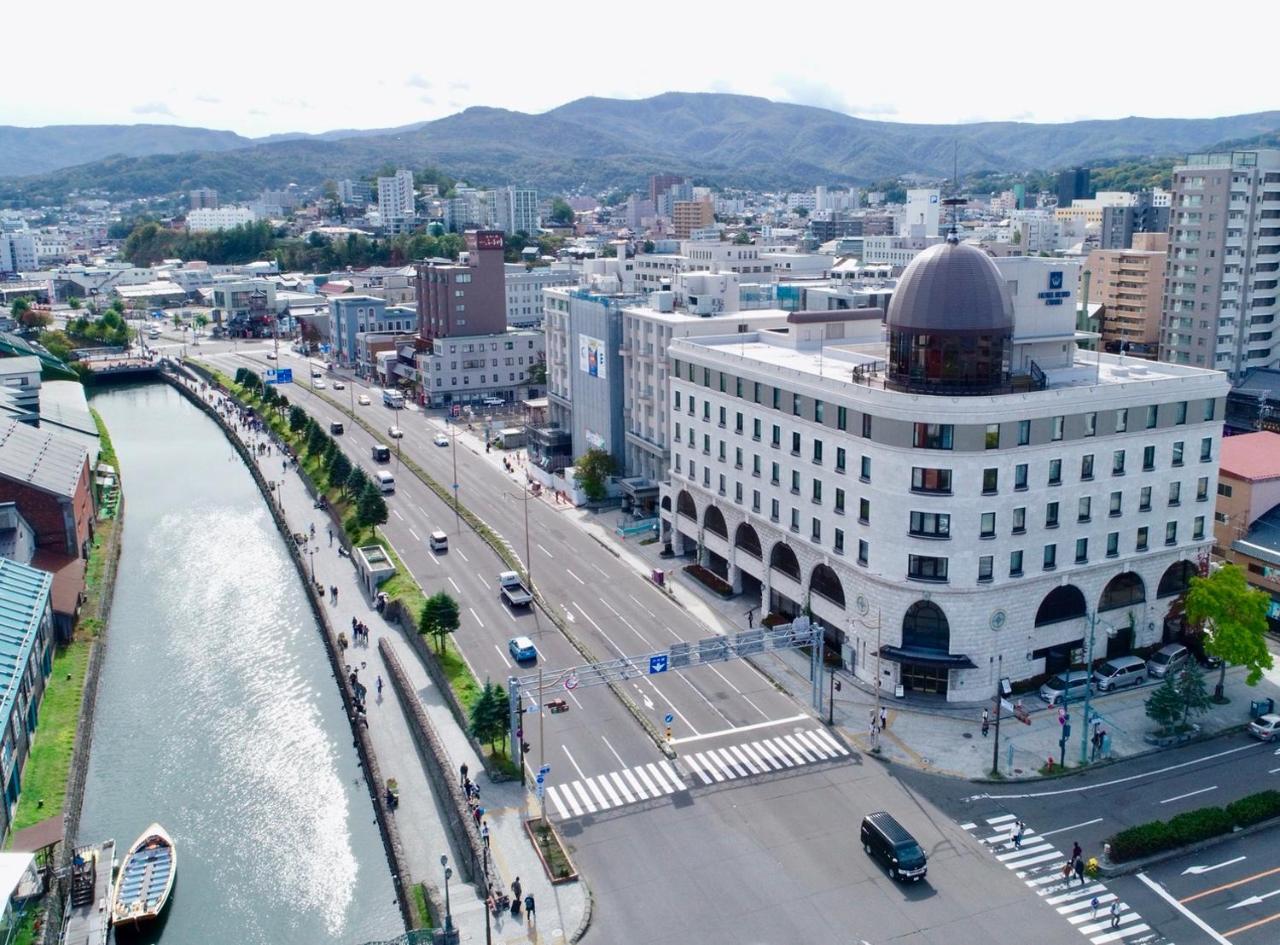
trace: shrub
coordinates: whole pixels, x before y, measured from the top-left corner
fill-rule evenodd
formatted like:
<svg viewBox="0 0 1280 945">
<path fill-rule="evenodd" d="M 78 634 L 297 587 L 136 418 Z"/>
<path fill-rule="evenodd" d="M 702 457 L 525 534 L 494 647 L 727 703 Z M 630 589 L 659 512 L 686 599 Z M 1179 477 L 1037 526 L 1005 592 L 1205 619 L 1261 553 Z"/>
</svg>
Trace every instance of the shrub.
<svg viewBox="0 0 1280 945">
<path fill-rule="evenodd" d="M 1232 818 L 1235 824 L 1242 827 L 1252 825 L 1271 818 L 1280 817 L 1280 791 L 1267 790 L 1262 792 L 1242 798 L 1228 805 L 1226 811 Z"/>
<path fill-rule="evenodd" d="M 1207 807 L 1183 813 L 1166 822 L 1160 821 L 1138 825 L 1119 832 L 1110 838 L 1111 858 L 1118 863 L 1189 845 L 1214 837 L 1230 833 L 1238 826 L 1247 826 L 1280 816 L 1280 791 L 1268 790 L 1236 800 L 1225 808 Z"/>
</svg>

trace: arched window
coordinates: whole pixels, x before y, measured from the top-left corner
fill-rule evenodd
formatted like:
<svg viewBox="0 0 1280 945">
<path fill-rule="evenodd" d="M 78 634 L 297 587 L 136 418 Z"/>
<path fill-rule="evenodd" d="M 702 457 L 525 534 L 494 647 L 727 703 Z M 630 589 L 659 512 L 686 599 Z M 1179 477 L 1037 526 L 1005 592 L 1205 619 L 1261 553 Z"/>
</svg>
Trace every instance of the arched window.
<svg viewBox="0 0 1280 945">
<path fill-rule="evenodd" d="M 819 564 L 814 569 L 810 578 L 810 591 L 838 606 L 842 609 L 845 607 L 845 598 L 842 585 L 835 571 L 829 566 L 825 564 Z"/>
<path fill-rule="evenodd" d="M 705 511 L 703 523 L 705 528 L 722 537 L 727 539 L 727 526 L 723 515 L 717 507 L 713 505 L 709 505 Z"/>
<path fill-rule="evenodd" d="M 1198 569 L 1192 562 L 1183 560 L 1174 563 L 1164 572 L 1158 585 L 1157 598 L 1164 598 L 1178 595 L 1184 593 L 1189 587 L 1190 579 L 1198 574 Z"/>
<path fill-rule="evenodd" d="M 770 567 L 780 571 L 797 581 L 801 579 L 799 562 L 793 550 L 786 544 L 779 542 L 772 547 L 770 558 Z"/>
<path fill-rule="evenodd" d="M 931 601 L 917 601 L 908 610 L 903 620 L 902 645 L 904 649 L 922 650 L 943 653 L 949 653 L 949 624 L 943 611 Z"/>
<path fill-rule="evenodd" d="M 758 535 L 753 527 L 748 523 L 744 522 L 737 527 L 735 534 L 735 546 L 758 559 L 762 557 L 762 550 Z"/>
<path fill-rule="evenodd" d="M 1098 607 L 1099 611 L 1107 611 L 1145 602 L 1145 586 L 1140 576 L 1133 572 L 1125 572 L 1113 578 L 1106 586 L 1101 596 Z"/>
<path fill-rule="evenodd" d="M 679 494 L 677 500 L 677 510 L 679 514 L 697 521 L 697 516 L 696 505 L 691 495 L 687 490 L 682 490 Z"/>
<path fill-rule="evenodd" d="M 669 495 L 667 495 L 662 497 L 661 503 L 661 507 L 663 510 L 670 511 L 671 507 L 671 500 Z"/>
<path fill-rule="evenodd" d="M 1081 591 L 1073 585 L 1065 585 L 1053 589 L 1045 596 L 1038 609 L 1035 620 L 1035 626 L 1039 627 L 1086 616 L 1087 608 L 1085 598 Z"/>
</svg>

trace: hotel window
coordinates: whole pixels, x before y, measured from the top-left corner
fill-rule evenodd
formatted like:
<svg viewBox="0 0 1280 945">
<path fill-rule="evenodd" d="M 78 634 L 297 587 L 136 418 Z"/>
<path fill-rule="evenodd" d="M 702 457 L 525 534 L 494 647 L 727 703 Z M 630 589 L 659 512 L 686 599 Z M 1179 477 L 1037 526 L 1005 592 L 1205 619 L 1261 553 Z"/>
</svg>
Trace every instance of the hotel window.
<svg viewBox="0 0 1280 945">
<path fill-rule="evenodd" d="M 1015 535 L 1025 533 L 1026 507 L 1015 507 L 1012 511 L 1012 528 L 1011 533 Z"/>
<path fill-rule="evenodd" d="M 1150 511 L 1151 505 L 1151 486 L 1145 486 L 1140 490 L 1139 501 L 1139 512 L 1143 512 Z"/>
<path fill-rule="evenodd" d="M 1049 463 L 1048 485 L 1055 486 L 1061 484 L 1061 469 L 1062 463 L 1061 459 L 1052 459 Z"/>
<path fill-rule="evenodd" d="M 868 456 L 862 456 L 860 460 L 860 479 L 865 482 L 870 482 L 871 478 L 871 458 Z"/>
<path fill-rule="evenodd" d="M 1158 405 L 1148 405 L 1146 412 L 1146 428 L 1151 429 L 1157 427 L 1158 417 Z"/>
<path fill-rule="evenodd" d="M 1200 462 L 1206 462 L 1212 460 L 1212 437 L 1206 437 L 1201 440 L 1200 457 Z"/>
<path fill-rule="evenodd" d="M 1116 450 L 1113 454 L 1113 476 L 1125 475 L 1125 450 Z"/>
<path fill-rule="evenodd" d="M 674 408 L 677 410 L 681 409 L 681 392 L 678 390 L 674 390 Z"/>
<path fill-rule="evenodd" d="M 979 557 L 978 568 L 978 582 L 989 582 L 993 580 L 993 556 L 987 555 Z"/>
<path fill-rule="evenodd" d="M 727 419 L 727 412 L 726 407 L 720 406 L 718 409 L 718 426 L 721 428 L 725 428 Z"/>
<path fill-rule="evenodd" d="M 1172 466 L 1179 467 L 1183 465 L 1184 445 L 1184 441 L 1175 441 L 1172 446 Z"/>
<path fill-rule="evenodd" d="M 1091 519 L 1091 497 L 1087 497 L 1078 498 L 1078 508 L 1077 521 L 1080 523 L 1088 523 Z"/>
<path fill-rule="evenodd" d="M 753 401 L 756 405 L 761 403 L 761 393 L 762 385 L 758 382 L 753 382 Z"/>
<path fill-rule="evenodd" d="M 1080 476 L 1083 481 L 1088 481 L 1093 479 L 1094 473 L 1094 454 L 1087 454 L 1082 457 L 1081 464 L 1081 471 Z"/>
<path fill-rule="evenodd" d="M 1030 441 L 1031 420 L 1022 420 L 1018 422 L 1017 445 L 1021 446 L 1028 445 Z"/>
<path fill-rule="evenodd" d="M 703 446 L 702 451 L 704 455 L 710 455 L 710 439 L 709 435 L 705 434 L 703 436 Z"/>
<path fill-rule="evenodd" d="M 800 519 L 799 510 L 794 508 L 790 510 L 790 529 L 794 532 L 799 532 L 800 528 Z"/>
<path fill-rule="evenodd" d="M 1082 564 L 1087 563 L 1088 559 L 1088 538 L 1078 538 L 1075 544 L 1075 564 Z"/>
<path fill-rule="evenodd" d="M 1180 505 L 1180 489 L 1181 483 L 1177 481 L 1169 483 L 1169 495 L 1168 506 L 1176 506 Z"/>
<path fill-rule="evenodd" d="M 1194 518 L 1193 529 L 1193 540 L 1202 540 L 1204 537 L 1204 530 L 1205 520 L 1204 516 L 1198 516 Z"/>
<path fill-rule="evenodd" d="M 1181 401 L 1175 405 L 1175 425 L 1184 425 L 1187 421 L 1187 409 L 1188 405 L 1186 401 Z"/>
<path fill-rule="evenodd" d="M 939 449 L 948 450 L 952 449 L 953 435 L 953 426 L 949 424 L 915 423 L 913 435 L 913 446 L 922 449 Z"/>
<path fill-rule="evenodd" d="M 1089 437 L 1096 435 L 1097 423 L 1097 416 L 1096 412 L 1091 412 L 1084 415 L 1085 425 L 1085 429 L 1084 436 Z"/>
<path fill-rule="evenodd" d="M 800 473 L 797 471 L 791 471 L 791 492 L 796 495 L 800 494 Z"/>
<path fill-rule="evenodd" d="M 735 379 L 735 394 L 737 398 L 743 398 L 743 380 L 740 376 Z"/>
<path fill-rule="evenodd" d="M 822 484 L 820 480 L 815 479 L 812 483 L 812 501 L 816 504 L 821 504 L 822 498 Z"/>
<path fill-rule="evenodd" d="M 1028 488 L 1028 464 L 1019 464 L 1015 466 L 1015 473 L 1014 486 L 1015 490 L 1024 490 Z"/>
<path fill-rule="evenodd" d="M 743 487 L 741 482 L 735 482 L 735 503 L 741 504 L 743 500 Z"/>
<path fill-rule="evenodd" d="M 814 405 L 814 421 L 818 424 L 824 424 L 825 407 L 824 403 L 820 400 L 815 400 Z"/>
<path fill-rule="evenodd" d="M 1148 527 L 1142 526 L 1137 529 L 1136 547 L 1136 551 L 1141 552 L 1148 550 Z"/>
<path fill-rule="evenodd" d="M 1054 441 L 1059 441 L 1063 439 L 1064 431 L 1064 417 L 1057 416 L 1052 419 L 1052 430 L 1051 439 Z"/>
<path fill-rule="evenodd" d="M 872 423 L 873 419 L 871 415 L 863 413 L 861 423 L 861 434 L 863 438 L 871 439 L 872 433 Z"/>
<path fill-rule="evenodd" d="M 861 524 L 869 524 L 870 504 L 869 499 L 864 497 L 859 499 L 859 512 L 858 519 Z"/>
<path fill-rule="evenodd" d="M 1116 422 L 1115 429 L 1117 433 L 1127 432 L 1128 408 L 1123 408 L 1116 411 Z"/>
<path fill-rule="evenodd" d="M 1009 573 L 1010 577 L 1017 577 L 1023 574 L 1023 550 L 1010 551 L 1009 568 Z"/>
<path fill-rule="evenodd" d="M 801 434 L 798 432 L 793 432 L 791 439 L 791 453 L 796 456 L 800 455 L 801 449 Z"/>
<path fill-rule="evenodd" d="M 847 408 L 840 406 L 842 407 L 837 407 L 837 429 L 841 431 L 847 431 Z"/>
<path fill-rule="evenodd" d="M 1149 445 L 1144 447 L 1143 452 L 1143 456 L 1142 467 L 1144 471 L 1152 471 L 1155 467 L 1155 449 L 1154 445 Z"/>
<path fill-rule="evenodd" d="M 858 540 L 858 546 L 857 563 L 863 566 L 867 566 L 869 561 L 869 542 L 865 540 Z"/>
<path fill-rule="evenodd" d="M 994 449 L 998 449 L 1000 445 L 1000 427 L 998 423 L 986 425 L 985 442 L 985 448 L 989 450 Z"/>
<path fill-rule="evenodd" d="M 815 464 L 821 465 L 823 461 L 823 445 L 821 440 L 815 439 L 813 443 L 813 451 L 812 462 Z"/>
<path fill-rule="evenodd" d="M 820 543 L 821 539 L 821 520 L 815 517 L 811 519 L 811 540 L 816 543 Z"/>
<path fill-rule="evenodd" d="M 983 494 L 994 494 L 998 492 L 998 468 L 987 468 L 983 470 L 982 487 Z"/>
<path fill-rule="evenodd" d="M 772 425 L 771 438 L 771 446 L 774 448 L 780 448 L 781 436 L 780 426 L 776 425 Z"/>
<path fill-rule="evenodd" d="M 736 412 L 735 423 L 735 433 L 739 435 L 743 433 L 744 425 L 744 419 L 743 415 L 740 411 Z"/>
<path fill-rule="evenodd" d="M 948 559 L 943 557 L 909 555 L 908 566 L 908 575 L 910 579 L 925 581 L 946 582 L 948 578 Z"/>
<path fill-rule="evenodd" d="M 836 450 L 836 455 L 835 468 L 837 472 L 841 473 L 845 472 L 846 466 L 846 450 L 842 447 L 838 447 Z"/>
<path fill-rule="evenodd" d="M 771 465 L 771 484 L 776 485 L 780 485 L 780 464 L 774 461 Z"/>
<path fill-rule="evenodd" d="M 760 418 L 754 418 L 752 426 L 753 431 L 752 438 L 755 442 L 761 439 L 762 424 Z"/>
<path fill-rule="evenodd" d="M 735 447 L 735 462 L 734 464 L 736 469 L 741 469 L 743 466 L 743 450 L 739 447 Z"/>
<path fill-rule="evenodd" d="M 837 514 L 844 514 L 845 510 L 845 491 L 840 488 L 835 489 L 834 504 L 834 509 Z"/>
<path fill-rule="evenodd" d="M 942 538 L 949 538 L 949 529 L 950 515 L 946 513 L 937 513 L 913 511 L 910 515 L 910 534 L 917 537 Z"/>
<path fill-rule="evenodd" d="M 757 490 L 753 490 L 752 495 L 752 511 L 758 513 L 761 507 L 760 500 L 760 492 Z"/>
<path fill-rule="evenodd" d="M 1046 544 L 1043 549 L 1043 570 L 1053 570 L 1056 566 L 1056 544 Z"/>
<path fill-rule="evenodd" d="M 941 494 L 950 494 L 952 490 L 951 486 L 952 474 L 951 469 L 944 469 L 913 467 L 912 474 L 912 491 L 919 492 Z"/>
<path fill-rule="evenodd" d="M 704 400 L 703 403 L 702 418 L 704 422 L 710 422 L 710 402 Z"/>
<path fill-rule="evenodd" d="M 1059 502 L 1051 502 L 1046 504 L 1045 517 L 1045 528 L 1056 528 L 1059 524 Z"/>
<path fill-rule="evenodd" d="M 836 554 L 844 555 L 844 533 L 842 529 L 836 528 L 833 535 L 833 549 Z"/>
<path fill-rule="evenodd" d="M 800 394 L 794 393 L 792 400 L 792 414 L 797 417 L 801 416 L 802 411 L 801 408 L 802 399 Z"/>
<path fill-rule="evenodd" d="M 983 512 L 980 518 L 980 538 L 994 538 L 996 533 L 996 514 L 993 512 Z"/>
<path fill-rule="evenodd" d="M 1170 545 L 1176 544 L 1177 540 L 1177 521 L 1171 521 L 1166 523 L 1165 544 Z"/>
<path fill-rule="evenodd" d="M 1106 557 L 1114 557 L 1118 556 L 1118 552 L 1119 532 L 1112 532 L 1107 534 Z"/>
<path fill-rule="evenodd" d="M 1205 422 L 1215 420 L 1216 401 L 1212 399 L 1204 401 L 1204 405 L 1203 418 Z"/>
<path fill-rule="evenodd" d="M 1119 517 L 1122 513 L 1122 492 L 1115 491 L 1110 494 L 1109 516 L 1114 517 Z"/>
<path fill-rule="evenodd" d="M 1200 477 L 1197 482 L 1197 490 L 1196 501 L 1207 501 L 1208 497 L 1208 477 Z"/>
<path fill-rule="evenodd" d="M 688 405 L 687 414 L 690 416 L 694 416 L 696 407 L 695 397 L 689 395 L 688 401 Z"/>
<path fill-rule="evenodd" d="M 761 474 L 761 457 L 757 454 L 753 454 L 752 473 L 753 477 L 759 477 Z"/>
<path fill-rule="evenodd" d="M 772 408 L 776 410 L 781 410 L 781 390 L 775 386 L 772 390 Z"/>
</svg>

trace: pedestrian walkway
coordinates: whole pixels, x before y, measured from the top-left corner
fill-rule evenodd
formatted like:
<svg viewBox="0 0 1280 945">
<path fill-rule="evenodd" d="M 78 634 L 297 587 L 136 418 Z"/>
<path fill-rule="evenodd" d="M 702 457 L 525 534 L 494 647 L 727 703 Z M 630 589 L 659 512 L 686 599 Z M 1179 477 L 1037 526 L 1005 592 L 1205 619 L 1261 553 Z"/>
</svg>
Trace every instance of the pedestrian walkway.
<svg viewBox="0 0 1280 945">
<path fill-rule="evenodd" d="M 1018 838 L 1018 820 L 1011 814 L 1001 814 L 960 825 L 983 844 L 1004 865 L 1094 945 L 1121 943 L 1125 945 L 1153 945 L 1165 941 L 1164 936 L 1150 928 L 1132 908 L 1109 891 L 1104 883 L 1072 872 L 1069 878 L 1064 875 L 1064 864 L 1069 863 L 1069 855 L 1025 825 Z"/>
<path fill-rule="evenodd" d="M 368 627 L 367 638 L 345 650 L 346 667 L 369 692 L 366 702 L 369 734 L 384 777 L 397 779 L 401 803 L 392 815 L 398 824 L 411 877 L 441 891 L 445 880 L 439 858 L 444 853 L 456 862 L 431 785 L 421 764 L 408 721 L 389 685 L 389 675 L 379 652 L 378 641 L 388 638 L 458 772 L 464 763 L 474 775 L 484 767 L 455 721 L 444 699 L 398 627 L 389 624 L 368 600 L 350 558 L 342 556 L 336 536 L 330 541 L 326 513 L 317 509 L 296 469 L 285 460 L 269 433 L 231 410 L 226 413 L 235 433 L 249 449 L 266 481 L 276 484 L 271 495 L 284 513 L 290 533 L 306 538 L 299 546 L 316 583 L 324 589 L 337 588 L 337 596 L 325 595 L 329 624 L 352 640 L 352 619 Z M 482 891 L 452 880 L 450 901 L 453 922 L 463 942 L 566 943 L 580 925 L 586 906 L 586 890 L 580 882 L 551 886 L 523 826 L 528 813 L 526 796 L 518 782 L 483 785 L 482 794 L 494 862 L 506 884 L 517 878 L 537 902 L 536 922 L 530 927 L 523 916 L 489 916 Z M 217 393 L 189 380 L 187 386 L 216 408 L 230 406 Z M 378 692 L 378 678 L 384 681 L 384 691 Z"/>
</svg>

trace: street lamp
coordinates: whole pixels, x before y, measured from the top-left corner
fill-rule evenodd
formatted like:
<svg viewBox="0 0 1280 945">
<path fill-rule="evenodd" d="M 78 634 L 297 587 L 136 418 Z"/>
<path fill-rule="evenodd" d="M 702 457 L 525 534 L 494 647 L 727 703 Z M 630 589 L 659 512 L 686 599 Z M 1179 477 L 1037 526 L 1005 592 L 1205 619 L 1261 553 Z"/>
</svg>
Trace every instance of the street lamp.
<svg viewBox="0 0 1280 945">
<path fill-rule="evenodd" d="M 532 559 L 530 551 L 530 535 L 528 513 L 528 503 L 531 496 L 531 487 L 526 484 L 520 496 L 523 506 L 526 553 L 525 558 L 525 569 L 529 592 L 534 594 L 534 589 L 531 571 Z M 504 493 L 508 497 L 515 498 L 514 494 Z"/>
<path fill-rule="evenodd" d="M 451 432 L 452 462 L 453 467 L 452 482 L 452 489 L 454 498 L 455 522 L 455 529 L 457 535 L 461 536 L 459 502 L 459 487 L 457 471 L 457 456 L 456 445 L 459 431 L 455 429 Z"/>
<path fill-rule="evenodd" d="M 1089 716 L 1092 688 L 1092 678 L 1085 689 L 1083 716 L 1081 724 L 1081 765 L 1088 764 L 1088 751 L 1090 720 Z M 1100 619 L 1095 612 L 1088 616 L 1089 624 L 1089 631 L 1087 661 L 1087 671 L 1092 674 L 1095 633 L 1097 627 L 1100 623 L 1105 627 L 1108 639 L 1114 638 L 1117 633 L 1116 628 L 1108 622 Z"/>
<path fill-rule="evenodd" d="M 448 855 L 441 855 L 440 859 L 440 863 L 444 870 L 446 902 L 445 928 L 446 936 L 453 932 L 453 927 L 451 913 L 449 891 L 449 881 L 453 875 L 453 871 L 448 865 Z"/>
</svg>

